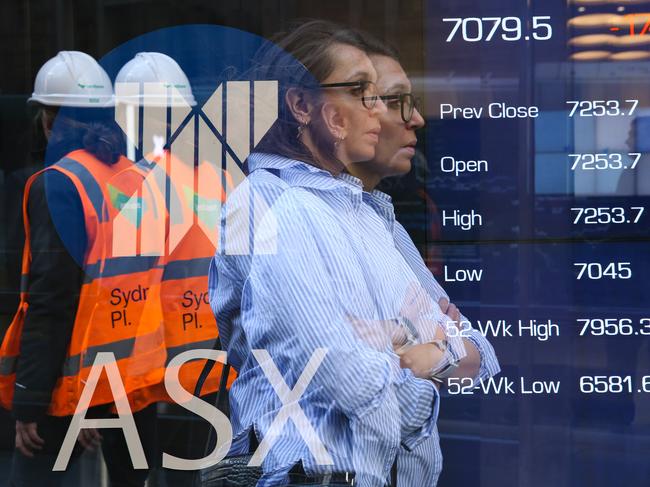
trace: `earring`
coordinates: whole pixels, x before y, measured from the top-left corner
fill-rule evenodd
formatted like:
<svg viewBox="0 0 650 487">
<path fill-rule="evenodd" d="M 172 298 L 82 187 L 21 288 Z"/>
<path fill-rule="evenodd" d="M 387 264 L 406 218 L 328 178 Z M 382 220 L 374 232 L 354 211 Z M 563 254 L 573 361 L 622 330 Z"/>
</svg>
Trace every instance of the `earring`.
<svg viewBox="0 0 650 487">
<path fill-rule="evenodd" d="M 345 136 L 339 134 L 335 137 L 337 137 L 337 139 L 334 143 L 334 148 L 337 149 L 342 141 L 345 140 Z"/>
<path fill-rule="evenodd" d="M 304 122 L 304 120 L 300 120 L 297 132 L 296 138 L 300 140 L 302 137 L 304 131 L 307 127 L 309 124 L 309 122 Z"/>
</svg>

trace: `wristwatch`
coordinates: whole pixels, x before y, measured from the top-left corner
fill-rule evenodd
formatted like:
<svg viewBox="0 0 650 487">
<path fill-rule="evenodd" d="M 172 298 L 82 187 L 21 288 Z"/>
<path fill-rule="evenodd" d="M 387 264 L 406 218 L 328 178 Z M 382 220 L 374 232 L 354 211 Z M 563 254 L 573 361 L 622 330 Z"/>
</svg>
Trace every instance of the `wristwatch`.
<svg viewBox="0 0 650 487">
<path fill-rule="evenodd" d="M 458 361 L 453 358 L 450 353 L 449 362 L 445 366 L 435 372 L 431 374 L 430 379 L 440 384 L 444 383 L 445 379 L 452 375 L 455 369 L 458 365 Z M 429 342 L 435 346 L 441 351 L 445 354 L 448 349 L 448 344 L 447 340 L 443 339 L 435 339 Z"/>
</svg>

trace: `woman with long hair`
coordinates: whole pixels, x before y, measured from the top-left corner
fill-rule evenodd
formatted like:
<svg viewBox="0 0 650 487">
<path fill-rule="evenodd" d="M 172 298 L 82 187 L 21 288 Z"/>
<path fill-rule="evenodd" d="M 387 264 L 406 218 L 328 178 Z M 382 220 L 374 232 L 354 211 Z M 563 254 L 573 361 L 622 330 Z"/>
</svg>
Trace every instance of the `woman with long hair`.
<svg viewBox="0 0 650 487">
<path fill-rule="evenodd" d="M 252 463 L 262 464 L 264 475 L 259 485 L 295 485 L 326 482 L 335 485 L 384 486 L 401 445 L 412 450 L 434 434 L 440 396 L 430 375 L 453 366 L 465 354 L 461 341 L 445 335 L 446 314 L 422 292 L 417 277 L 396 248 L 385 223 L 364 200 L 362 181 L 345 171 L 355 162 L 373 160 L 380 135 L 379 117 L 387 110 L 376 90 L 377 74 L 357 33 L 327 22 L 306 22 L 276 40 L 279 48 L 262 54 L 259 69 L 266 79 L 279 79 L 280 106 L 278 120 L 248 160 L 249 176 L 228 199 L 221 218 L 221 243 L 210 269 L 210 298 L 229 361 L 239 373 L 230 390 L 231 420 L 234 432 L 231 454 L 254 452 Z M 427 339 L 437 346 L 412 342 L 419 321 L 435 322 Z M 394 347 L 400 343 L 411 345 L 400 357 L 413 368 L 402 368 Z"/>
</svg>

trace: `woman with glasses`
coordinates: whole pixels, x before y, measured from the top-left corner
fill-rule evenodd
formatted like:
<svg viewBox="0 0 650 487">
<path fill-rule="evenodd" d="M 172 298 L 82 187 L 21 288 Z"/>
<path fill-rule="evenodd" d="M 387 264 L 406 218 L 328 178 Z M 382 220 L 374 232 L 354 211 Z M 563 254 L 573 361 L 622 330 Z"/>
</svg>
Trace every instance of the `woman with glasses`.
<svg viewBox="0 0 650 487">
<path fill-rule="evenodd" d="M 420 284 L 433 301 L 437 301 L 449 317 L 459 325 L 466 354 L 444 377 L 470 377 L 477 383 L 498 373 L 500 368 L 492 346 L 449 301 L 449 297 L 430 272 L 405 229 L 395 218 L 391 197 L 375 188 L 386 177 L 403 175 L 411 171 L 411 159 L 415 156 L 416 130 L 424 127 L 424 120 L 418 109 L 418 101 L 411 91 L 411 84 L 401 64 L 395 50 L 366 33 L 359 33 L 364 43 L 364 49 L 369 56 L 377 72 L 377 87 L 388 109 L 379 116 L 382 129 L 374 158 L 368 161 L 352 163 L 346 170 L 360 179 L 363 183 L 365 200 L 373 207 L 391 229 L 395 246 L 417 276 Z M 398 456 L 398 485 L 436 485 L 442 466 L 442 457 L 436 428 L 432 436 L 411 450 L 402 448 Z M 420 352 L 403 358 L 402 365 L 416 371 L 421 369 L 420 362 L 427 359 L 428 353 L 425 347 Z M 420 321 L 418 326 L 430 326 L 432 322 Z"/>
<path fill-rule="evenodd" d="M 354 163 L 374 159 L 380 132 L 379 118 L 388 110 L 376 91 L 377 74 L 357 34 L 326 22 L 314 21 L 303 24 L 277 41 L 282 51 L 272 50 L 261 57 L 259 79 L 280 79 L 278 119 L 247 161 L 250 175 L 229 198 L 222 213 L 220 245 L 210 269 L 210 300 L 229 361 L 239 373 L 229 392 L 233 433 L 231 455 L 253 453 L 251 464 L 262 464 L 264 475 L 259 485 L 351 485 L 381 487 L 387 485 L 399 448 L 414 449 L 434 435 L 440 397 L 431 376 L 454 365 L 465 353 L 461 342 L 445 335 L 444 326 L 428 327 L 425 339 L 438 345 L 413 344 L 415 327 L 422 320 L 443 324 L 449 317 L 422 291 L 417 276 L 396 248 L 383 220 L 364 199 L 362 181 L 346 172 Z M 394 351 L 397 342 L 410 345 L 401 358 L 405 363 L 411 360 L 421 371 L 400 367 L 400 358 Z M 412 471 L 413 485 L 423 485 Z M 426 348 L 428 357 L 416 360 Z"/>
</svg>

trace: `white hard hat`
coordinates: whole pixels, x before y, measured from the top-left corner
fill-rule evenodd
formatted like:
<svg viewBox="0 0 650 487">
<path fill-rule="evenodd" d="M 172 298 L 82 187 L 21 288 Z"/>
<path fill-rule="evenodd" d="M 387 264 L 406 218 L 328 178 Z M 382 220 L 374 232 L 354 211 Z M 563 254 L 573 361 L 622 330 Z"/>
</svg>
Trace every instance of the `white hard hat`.
<svg viewBox="0 0 650 487">
<path fill-rule="evenodd" d="M 33 95 L 28 99 L 28 103 L 36 102 L 51 106 L 88 107 L 107 107 L 114 106 L 114 102 L 112 86 L 109 76 L 93 57 L 85 53 L 76 51 L 61 51 L 53 58 L 47 61 L 39 70 L 36 77 Z"/>
<path fill-rule="evenodd" d="M 153 52 L 141 52 L 123 66 L 115 78 L 116 92 L 116 102 L 134 105 L 161 106 L 195 106 L 196 104 L 188 78 L 175 60 L 165 54 Z M 129 83 L 132 88 L 135 83 L 136 90 L 128 88 Z M 167 93 L 170 87 L 174 88 L 171 93 Z M 146 85 L 140 90 L 141 83 Z"/>
</svg>

